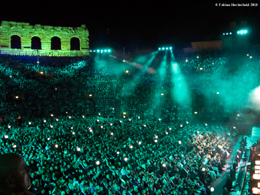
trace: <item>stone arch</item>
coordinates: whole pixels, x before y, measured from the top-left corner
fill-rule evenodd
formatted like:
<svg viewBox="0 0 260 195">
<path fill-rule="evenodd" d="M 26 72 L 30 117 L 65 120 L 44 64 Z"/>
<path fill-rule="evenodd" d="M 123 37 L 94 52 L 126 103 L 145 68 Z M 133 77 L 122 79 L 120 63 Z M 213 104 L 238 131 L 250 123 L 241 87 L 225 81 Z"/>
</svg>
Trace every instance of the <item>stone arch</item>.
<svg viewBox="0 0 260 195">
<path fill-rule="evenodd" d="M 76 37 L 72 37 L 74 38 L 71 38 L 70 43 L 70 50 L 80 50 L 80 39 Z"/>
<path fill-rule="evenodd" d="M 56 37 L 52 37 L 51 40 L 51 50 L 61 50 L 61 39 L 59 37 L 55 36 Z"/>
<path fill-rule="evenodd" d="M 21 49 L 21 40 L 20 36 L 16 35 L 12 35 L 11 38 L 11 48 L 14 49 Z"/>
<path fill-rule="evenodd" d="M 32 36 L 31 43 L 31 49 L 42 49 L 41 46 L 41 40 L 38 36 L 34 36 L 33 38 Z"/>
</svg>

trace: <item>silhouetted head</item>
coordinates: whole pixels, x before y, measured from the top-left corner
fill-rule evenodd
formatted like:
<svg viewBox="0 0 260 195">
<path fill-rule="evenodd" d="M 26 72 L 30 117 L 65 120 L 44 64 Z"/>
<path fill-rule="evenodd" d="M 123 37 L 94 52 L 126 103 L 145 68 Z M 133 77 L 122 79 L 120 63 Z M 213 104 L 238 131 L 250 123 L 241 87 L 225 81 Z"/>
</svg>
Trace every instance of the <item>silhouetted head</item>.
<svg viewBox="0 0 260 195">
<path fill-rule="evenodd" d="M 30 169 L 26 164 L 24 160 L 20 155 L 12 153 L 8 153 L 10 154 L 6 154 L 0 155 L 0 193 L 8 195 L 20 195 L 24 194 L 26 190 L 30 188 L 31 184 L 29 173 Z"/>
</svg>

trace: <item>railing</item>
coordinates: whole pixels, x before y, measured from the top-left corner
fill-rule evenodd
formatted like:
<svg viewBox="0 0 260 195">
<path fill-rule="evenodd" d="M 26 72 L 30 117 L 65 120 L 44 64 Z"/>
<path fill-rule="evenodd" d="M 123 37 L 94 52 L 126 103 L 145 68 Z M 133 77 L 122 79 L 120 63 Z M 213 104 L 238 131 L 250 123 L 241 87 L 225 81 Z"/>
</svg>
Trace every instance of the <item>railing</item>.
<svg viewBox="0 0 260 195">
<path fill-rule="evenodd" d="M 9 55 L 27 56 L 59 56 L 57 57 L 67 56 L 71 57 L 78 56 L 87 56 L 88 54 L 79 50 L 72 51 L 68 50 L 48 50 L 50 51 L 44 50 L 35 50 L 31 49 L 29 50 L 15 49 L 11 49 L 7 48 L 9 49 L 2 49 L 0 50 L 0 54 Z"/>
<path fill-rule="evenodd" d="M 244 170 L 245 174 L 243 178 L 242 177 L 241 188 L 241 195 L 243 195 L 245 191 L 244 192 L 245 188 L 246 180 L 248 170 L 247 167 L 249 161 L 251 161 L 250 157 L 251 155 L 251 151 L 250 149 L 250 154 L 248 155 L 248 159 L 247 159 L 245 167 L 245 172 Z"/>
</svg>

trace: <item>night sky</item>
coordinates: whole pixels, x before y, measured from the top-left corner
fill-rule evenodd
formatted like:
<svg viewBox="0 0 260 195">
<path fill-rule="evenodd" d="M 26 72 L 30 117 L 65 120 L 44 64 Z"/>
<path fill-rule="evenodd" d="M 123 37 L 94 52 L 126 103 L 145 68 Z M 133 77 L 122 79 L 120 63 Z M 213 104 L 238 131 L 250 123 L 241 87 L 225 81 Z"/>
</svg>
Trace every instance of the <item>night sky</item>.
<svg viewBox="0 0 260 195">
<path fill-rule="evenodd" d="M 228 28 L 231 21 L 236 21 L 247 20 L 252 26 L 255 32 L 258 31 L 260 4 L 258 6 L 240 7 L 216 6 L 218 2 L 196 3 L 197 2 L 190 3 L 182 1 L 178 2 L 173 0 L 149 1 L 144 0 L 104 1 L 86 1 L 58 1 L 59 3 L 44 1 L 22 1 L 13 0 L 1 2 L 0 16 L 0 20 L 23 22 L 28 22 L 31 24 L 37 24 L 57 26 L 69 26 L 76 27 L 82 24 L 86 24 L 90 34 L 90 48 L 105 47 L 109 47 L 117 49 L 124 47 L 128 50 L 146 48 L 155 48 L 165 45 L 170 45 L 176 48 L 188 47 L 192 41 L 218 40 L 223 31 Z"/>
</svg>

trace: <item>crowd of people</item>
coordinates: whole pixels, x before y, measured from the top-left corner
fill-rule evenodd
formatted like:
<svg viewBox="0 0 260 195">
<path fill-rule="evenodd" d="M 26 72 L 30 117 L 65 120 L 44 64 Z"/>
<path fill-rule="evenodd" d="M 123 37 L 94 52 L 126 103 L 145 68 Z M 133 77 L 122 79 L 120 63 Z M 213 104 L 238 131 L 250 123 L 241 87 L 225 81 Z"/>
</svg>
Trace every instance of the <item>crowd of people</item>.
<svg viewBox="0 0 260 195">
<path fill-rule="evenodd" d="M 211 126 L 204 123 L 198 125 L 190 120 L 194 114 L 194 107 L 200 111 L 202 103 L 200 98 L 195 97 L 192 105 L 179 106 L 176 102 L 170 98 L 170 90 L 173 86 L 169 70 L 165 75 L 165 80 L 159 88 L 155 84 L 162 78 L 157 74 L 144 73 L 140 78 L 135 78 L 135 71 L 115 73 L 108 68 L 99 69 L 84 59 L 78 59 L 74 61 L 70 59 L 63 59 L 62 63 L 53 63 L 48 59 L 31 62 L 27 60 L 8 56 L 0 56 L 0 118 L 1 126 L 0 153 L 7 153 L 14 152 L 22 155 L 32 170 L 32 186 L 30 190 L 36 194 L 160 194 L 210 194 L 210 183 L 220 176 L 226 159 L 232 150 L 234 137 L 236 129 L 222 126 Z M 180 61 L 180 66 L 191 89 L 200 93 L 199 84 L 203 87 L 215 84 L 210 78 L 204 75 L 221 72 L 227 62 L 226 58 L 213 59 L 209 58 L 203 60 L 196 58 Z M 220 112 L 214 113 L 215 98 L 211 98 L 208 104 L 213 118 Z M 254 65 L 259 66 L 259 61 L 248 61 L 247 69 L 253 70 Z M 224 76 L 224 81 L 229 79 L 228 74 L 223 74 L 219 80 Z M 205 78 L 205 82 L 201 82 L 195 78 Z M 253 80 L 250 87 L 254 85 Z"/>
<path fill-rule="evenodd" d="M 210 185 L 221 173 L 226 159 L 232 150 L 233 133 L 232 129 L 226 129 L 220 126 L 211 126 L 175 123 L 167 124 L 161 122 L 135 118 L 124 118 L 118 119 L 98 117 L 88 118 L 78 117 L 56 118 L 51 116 L 47 119 L 35 121 L 21 127 L 15 126 L 1 126 L 1 153 L 7 153 L 14 152 L 22 155 L 31 169 L 32 184 L 31 191 L 36 194 L 144 194 L 210 194 Z"/>
</svg>

